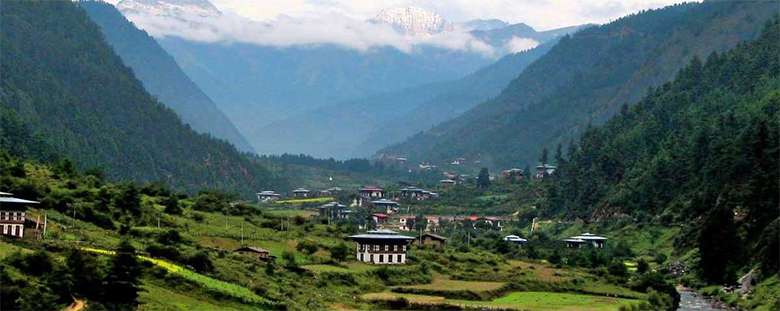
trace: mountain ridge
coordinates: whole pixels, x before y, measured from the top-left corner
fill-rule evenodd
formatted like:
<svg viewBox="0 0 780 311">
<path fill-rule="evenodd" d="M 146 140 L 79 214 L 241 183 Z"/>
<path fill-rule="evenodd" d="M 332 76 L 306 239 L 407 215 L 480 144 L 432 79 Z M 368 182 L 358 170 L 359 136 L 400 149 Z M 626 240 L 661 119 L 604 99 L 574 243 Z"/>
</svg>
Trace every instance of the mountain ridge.
<svg viewBox="0 0 780 311">
<path fill-rule="evenodd" d="M 551 150 L 559 143 L 565 143 L 580 132 L 590 123 L 599 124 L 618 111 L 622 103 L 633 103 L 644 95 L 649 87 L 656 86 L 673 78 L 676 71 L 695 55 L 702 56 L 714 51 L 723 51 L 757 35 L 761 26 L 776 10 L 772 3 L 746 3 L 707 2 L 700 4 L 680 4 L 627 16 L 608 24 L 587 29 L 562 39 L 559 44 L 529 67 L 494 99 L 483 103 L 457 118 L 439 125 L 400 144 L 387 148 L 379 153 L 404 155 L 417 161 L 445 161 L 459 157 L 477 159 L 491 167 L 513 167 L 536 163 L 536 158 L 544 148 Z"/>
</svg>

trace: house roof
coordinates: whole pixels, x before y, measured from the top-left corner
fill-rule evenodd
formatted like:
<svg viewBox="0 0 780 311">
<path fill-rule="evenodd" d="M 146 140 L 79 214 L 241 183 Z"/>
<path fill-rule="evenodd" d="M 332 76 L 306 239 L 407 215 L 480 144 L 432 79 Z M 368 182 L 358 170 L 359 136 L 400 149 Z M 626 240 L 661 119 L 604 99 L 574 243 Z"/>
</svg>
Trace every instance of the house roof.
<svg viewBox="0 0 780 311">
<path fill-rule="evenodd" d="M 335 201 L 322 205 L 321 207 L 329 208 L 334 207 L 346 208 L 346 205 L 340 204 L 342 203 L 336 202 Z"/>
<path fill-rule="evenodd" d="M 259 247 L 253 247 L 249 246 L 251 247 L 242 247 L 235 250 L 233 251 L 236 252 L 252 252 L 259 253 L 270 254 L 270 251 Z"/>
<path fill-rule="evenodd" d="M 406 241 L 410 240 L 414 240 L 415 238 L 407 236 L 401 235 L 394 231 L 386 229 L 381 229 L 379 230 L 375 230 L 369 231 L 363 234 L 349 236 L 350 239 L 371 239 L 394 240 L 402 240 Z"/>
<path fill-rule="evenodd" d="M 579 243 L 584 243 L 585 241 L 585 240 L 574 238 L 563 239 L 564 242 Z"/>
<path fill-rule="evenodd" d="M 6 192 L 1 192 L 0 190 L 0 196 L 9 196 L 14 194 Z"/>
<path fill-rule="evenodd" d="M 364 186 L 358 191 L 384 191 L 384 189 L 376 186 Z"/>
<path fill-rule="evenodd" d="M 436 239 L 444 241 L 448 240 L 447 239 L 447 238 L 442 236 L 431 233 L 425 233 L 421 236 L 425 237 L 426 236 Z"/>
<path fill-rule="evenodd" d="M 302 188 L 298 188 L 294 190 L 292 191 L 294 192 L 310 192 L 309 190 Z"/>
<path fill-rule="evenodd" d="M 606 237 L 598 236 L 594 234 L 588 233 L 583 233 L 583 234 L 576 236 L 570 238 L 573 239 L 579 239 L 587 241 L 602 240 L 607 240 L 607 238 Z"/>
<path fill-rule="evenodd" d="M 394 205 L 398 205 L 398 203 L 394 201 L 386 199 L 382 198 L 384 199 L 374 200 L 376 201 L 371 201 L 372 204 L 381 204 Z"/>
<path fill-rule="evenodd" d="M 379 218 L 387 218 L 388 216 L 388 215 L 381 213 L 375 213 L 371 215 Z"/>
<path fill-rule="evenodd" d="M 0 203 L 22 204 L 39 204 L 39 202 L 38 201 L 34 201 L 28 200 L 12 197 L 0 197 Z"/>
<path fill-rule="evenodd" d="M 439 183 L 455 183 L 455 181 L 450 179 L 444 179 L 439 181 L 441 182 Z"/>
</svg>

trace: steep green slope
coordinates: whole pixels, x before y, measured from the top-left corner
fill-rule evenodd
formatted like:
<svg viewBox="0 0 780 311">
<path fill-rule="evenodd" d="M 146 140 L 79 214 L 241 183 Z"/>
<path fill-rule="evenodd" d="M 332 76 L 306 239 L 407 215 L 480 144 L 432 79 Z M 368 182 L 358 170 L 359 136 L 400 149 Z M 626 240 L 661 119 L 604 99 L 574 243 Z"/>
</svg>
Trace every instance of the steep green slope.
<svg viewBox="0 0 780 311">
<path fill-rule="evenodd" d="M 780 63 L 780 23 L 775 19 L 757 41 L 742 45 L 722 55 L 712 54 L 703 65 L 698 58 L 679 73 L 675 80 L 660 87 L 632 108 L 627 108 L 603 126 L 587 130 L 577 145 L 569 147 L 569 157 L 556 159 L 560 167 L 549 186 L 549 196 L 541 211 L 548 215 L 563 215 L 592 220 L 631 218 L 640 222 L 648 221 L 669 224 L 683 224 L 683 232 L 675 242 L 680 253 L 697 247 L 701 256 L 697 263 L 704 281 L 721 284 L 734 281 L 740 272 L 745 273 L 756 263 L 760 263 L 765 276 L 769 276 L 778 271 L 778 231 L 780 227 L 778 190 L 780 186 Z"/>
<path fill-rule="evenodd" d="M 504 167 L 533 163 L 542 149 L 576 137 L 588 123 L 598 124 L 615 114 L 624 103 L 633 103 L 644 95 L 649 87 L 659 85 L 673 78 L 674 74 L 694 56 L 705 56 L 711 52 L 729 49 L 741 41 L 755 38 L 764 22 L 778 11 L 778 3 L 770 1 L 727 2 L 713 1 L 699 4 L 681 4 L 628 16 L 603 26 L 586 29 L 570 37 L 563 38 L 557 46 L 529 67 L 508 86 L 496 99 L 483 103 L 459 117 L 381 152 L 405 155 L 414 160 L 446 160 L 455 157 L 480 158 L 483 164 Z"/>
<path fill-rule="evenodd" d="M 4 1 L 2 9 L 2 32 L 0 38 L 2 45 L 2 75 L 0 79 L 0 106 L 14 111 L 17 118 L 59 154 L 72 159 L 81 167 L 103 167 L 110 177 L 117 179 L 156 180 L 167 182 L 181 189 L 221 188 L 248 194 L 258 189 L 273 186 L 284 186 L 283 182 L 239 152 L 229 144 L 195 132 L 181 122 L 175 113 L 158 102 L 145 91 L 143 86 L 104 40 L 100 30 L 79 7 L 69 1 Z"/>
<path fill-rule="evenodd" d="M 83 8 L 94 22 L 99 25 L 105 38 L 115 51 L 143 84 L 147 91 L 173 110 L 196 131 L 210 134 L 215 137 L 229 141 L 239 150 L 247 152 L 254 152 L 254 150 L 236 128 L 208 97 L 187 77 L 168 53 L 158 45 L 156 41 L 145 32 L 138 29 L 131 23 L 113 6 L 104 2 L 90 1 L 83 1 L 78 5 Z"/>
</svg>

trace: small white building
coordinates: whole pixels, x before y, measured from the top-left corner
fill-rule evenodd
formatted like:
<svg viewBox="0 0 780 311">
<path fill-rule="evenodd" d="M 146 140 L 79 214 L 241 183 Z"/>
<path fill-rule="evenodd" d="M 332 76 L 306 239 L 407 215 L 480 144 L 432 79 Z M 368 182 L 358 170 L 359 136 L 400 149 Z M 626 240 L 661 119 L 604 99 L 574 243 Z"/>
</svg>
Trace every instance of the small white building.
<svg viewBox="0 0 780 311">
<path fill-rule="evenodd" d="M 569 248 L 581 248 L 584 246 L 591 246 L 595 248 L 602 248 L 605 246 L 607 238 L 593 234 L 589 233 L 584 233 L 577 236 L 574 236 L 563 240 Z"/>
<path fill-rule="evenodd" d="M 275 192 L 276 191 L 272 191 L 266 190 L 268 191 L 262 191 L 256 194 L 258 199 L 258 202 L 264 203 L 271 202 L 277 200 L 281 198 L 281 195 Z"/>
<path fill-rule="evenodd" d="M 508 235 L 504 237 L 503 240 L 507 242 L 521 245 L 527 243 L 527 239 L 522 238 L 516 235 Z"/>
<path fill-rule="evenodd" d="M 357 243 L 357 253 L 356 257 L 358 261 L 373 264 L 405 264 L 409 245 L 416 238 L 400 235 L 396 232 L 391 230 L 376 230 L 348 237 Z"/>
</svg>

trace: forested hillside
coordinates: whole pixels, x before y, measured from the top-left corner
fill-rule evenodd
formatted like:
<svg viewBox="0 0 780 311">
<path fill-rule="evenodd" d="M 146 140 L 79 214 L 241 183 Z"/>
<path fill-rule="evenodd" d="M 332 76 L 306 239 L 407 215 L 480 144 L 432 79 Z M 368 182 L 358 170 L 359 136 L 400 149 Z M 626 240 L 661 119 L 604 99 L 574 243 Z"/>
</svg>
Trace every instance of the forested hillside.
<svg viewBox="0 0 780 311">
<path fill-rule="evenodd" d="M 254 152 L 254 150 L 226 116 L 217 107 L 206 94 L 201 91 L 184 73 L 169 54 L 158 45 L 156 41 L 145 32 L 138 29 L 131 23 L 113 6 L 107 3 L 96 1 L 82 1 L 78 5 L 83 8 L 94 22 L 99 25 L 105 38 L 126 65 L 132 69 L 136 77 L 141 81 L 148 92 L 174 111 L 181 117 L 183 122 L 188 124 L 195 130 L 201 133 L 207 133 L 217 138 L 226 140 L 242 151 L 249 152 Z"/>
<path fill-rule="evenodd" d="M 55 154 L 72 159 L 81 168 L 102 168 L 113 179 L 167 182 L 179 189 L 193 191 L 206 188 L 219 188 L 248 194 L 261 188 L 286 185 L 226 142 L 214 139 L 207 135 L 195 133 L 189 126 L 183 124 L 173 111 L 165 107 L 146 92 L 143 86 L 104 40 L 100 30 L 77 5 L 69 1 L 2 1 L 2 73 L 0 95 L 0 105 L 3 118 L 16 118 L 23 127 L 3 127 L 1 142 L 20 146 L 0 146 L 6 149 L 17 150 L 40 159 L 48 156 L 35 150 L 40 146 L 39 140 L 19 140 L 20 128 L 43 141 Z"/>
<path fill-rule="evenodd" d="M 640 222 L 659 222 L 667 225 L 684 224 L 682 233 L 676 241 L 678 251 L 682 254 L 692 249 L 699 248 L 692 260 L 698 263 L 702 279 L 713 284 L 729 283 L 759 262 L 763 275 L 770 276 L 778 271 L 778 252 L 780 225 L 778 205 L 780 142 L 780 58 L 780 24 L 776 18 L 757 41 L 741 45 L 725 54 L 712 54 L 705 61 L 695 58 L 673 81 L 654 90 L 634 107 L 624 107 L 618 115 L 603 126 L 587 130 L 577 144 L 569 146 L 568 154 L 554 156 L 560 167 L 549 186 L 547 202 L 542 210 L 546 216 L 560 215 L 594 221 L 620 218 Z"/>
<path fill-rule="evenodd" d="M 564 38 L 551 51 L 531 65 L 510 84 L 497 98 L 481 104 L 457 118 L 442 124 L 403 143 L 386 149 L 382 153 L 406 155 L 412 160 L 444 160 L 460 157 L 479 159 L 485 164 L 501 167 L 534 164 L 543 147 L 551 148 L 580 134 L 588 124 L 600 124 L 619 111 L 622 105 L 634 103 L 644 95 L 649 87 L 657 86 L 673 78 L 677 71 L 695 56 L 704 57 L 714 51 L 724 51 L 745 40 L 754 39 L 767 19 L 778 11 L 778 3 L 773 1 L 748 1 L 730 2 L 713 1 L 701 3 L 681 4 L 631 15 L 602 26 L 590 28 Z"/>
</svg>

